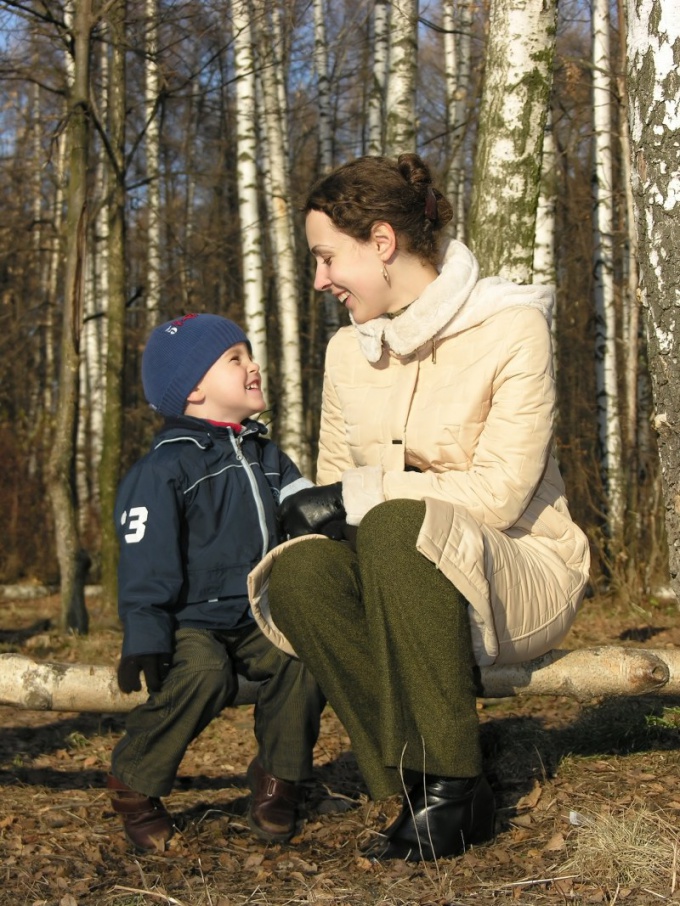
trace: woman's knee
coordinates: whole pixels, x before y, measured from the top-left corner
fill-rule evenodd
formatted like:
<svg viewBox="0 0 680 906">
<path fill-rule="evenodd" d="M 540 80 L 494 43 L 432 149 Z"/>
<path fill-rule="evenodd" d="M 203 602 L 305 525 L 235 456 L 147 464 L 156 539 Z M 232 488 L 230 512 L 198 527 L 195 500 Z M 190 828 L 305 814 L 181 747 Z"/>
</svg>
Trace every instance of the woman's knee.
<svg viewBox="0 0 680 906">
<path fill-rule="evenodd" d="M 370 549 L 376 545 L 381 547 L 385 544 L 392 546 L 404 541 L 410 546 L 414 546 L 425 516 L 425 501 L 406 499 L 393 499 L 380 504 L 371 509 L 364 517 L 358 528 L 357 537 L 357 547 L 360 552 L 366 549 Z"/>
</svg>

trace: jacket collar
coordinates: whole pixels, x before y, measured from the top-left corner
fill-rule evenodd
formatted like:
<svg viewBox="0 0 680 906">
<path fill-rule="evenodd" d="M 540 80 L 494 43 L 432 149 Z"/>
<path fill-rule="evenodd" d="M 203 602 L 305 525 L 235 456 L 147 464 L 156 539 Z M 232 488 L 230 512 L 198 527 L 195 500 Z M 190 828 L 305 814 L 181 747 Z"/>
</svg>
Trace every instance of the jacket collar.
<svg viewBox="0 0 680 906">
<path fill-rule="evenodd" d="M 204 446 L 210 446 L 215 438 L 229 438 L 235 433 L 230 427 L 222 427 L 211 424 L 203 419 L 183 415 L 167 417 L 157 435 L 154 446 L 168 440 L 179 440 L 185 438 L 200 442 Z M 243 423 L 243 429 L 238 436 L 242 438 L 252 435 L 266 434 L 268 430 L 266 425 L 253 419 L 246 419 Z"/>
<path fill-rule="evenodd" d="M 539 308 L 549 322 L 553 303 L 553 292 L 550 287 L 517 285 L 497 276 L 479 280 L 479 266 L 474 254 L 462 243 L 454 239 L 447 245 L 440 274 L 402 314 L 393 318 L 381 316 L 361 324 L 353 323 L 361 350 L 371 364 L 380 360 L 386 346 L 396 357 L 407 357 L 435 338 L 443 338 L 478 324 L 503 308 L 515 305 L 522 305 Z"/>
</svg>

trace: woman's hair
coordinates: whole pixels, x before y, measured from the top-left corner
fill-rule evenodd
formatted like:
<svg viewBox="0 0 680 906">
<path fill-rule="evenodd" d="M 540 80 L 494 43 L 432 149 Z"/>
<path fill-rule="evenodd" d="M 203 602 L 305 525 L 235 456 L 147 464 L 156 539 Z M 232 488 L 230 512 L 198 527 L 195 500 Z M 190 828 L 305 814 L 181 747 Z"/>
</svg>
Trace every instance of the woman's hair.
<svg viewBox="0 0 680 906">
<path fill-rule="evenodd" d="M 436 264 L 439 258 L 439 242 L 441 230 L 452 218 L 452 208 L 446 198 L 433 186 L 429 168 L 417 154 L 405 153 L 396 159 L 374 156 L 365 156 L 348 162 L 318 181 L 310 191 L 303 210 L 305 214 L 317 210 L 327 215 L 336 228 L 360 242 L 369 241 L 373 224 L 381 220 L 390 224 L 409 252 L 430 263 Z"/>
</svg>

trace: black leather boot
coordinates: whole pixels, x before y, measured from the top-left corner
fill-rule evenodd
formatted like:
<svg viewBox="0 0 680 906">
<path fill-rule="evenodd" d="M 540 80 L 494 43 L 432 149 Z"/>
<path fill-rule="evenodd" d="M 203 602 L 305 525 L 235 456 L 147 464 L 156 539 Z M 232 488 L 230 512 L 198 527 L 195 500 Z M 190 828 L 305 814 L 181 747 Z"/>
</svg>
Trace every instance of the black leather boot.
<svg viewBox="0 0 680 906">
<path fill-rule="evenodd" d="M 485 842 L 494 836 L 495 807 L 494 795 L 484 775 L 473 778 L 446 778 L 427 775 L 424 782 L 416 784 L 405 799 L 400 814 L 390 827 L 367 847 L 363 854 L 372 861 L 377 862 L 397 858 L 414 862 L 460 855 L 472 844 Z"/>
</svg>

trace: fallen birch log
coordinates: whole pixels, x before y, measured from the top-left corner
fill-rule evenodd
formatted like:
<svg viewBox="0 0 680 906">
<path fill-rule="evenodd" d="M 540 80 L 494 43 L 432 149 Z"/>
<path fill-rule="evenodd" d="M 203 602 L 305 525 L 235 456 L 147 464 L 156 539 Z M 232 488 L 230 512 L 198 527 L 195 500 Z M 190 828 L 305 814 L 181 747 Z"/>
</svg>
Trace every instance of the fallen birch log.
<svg viewBox="0 0 680 906">
<path fill-rule="evenodd" d="M 567 651 L 554 650 L 539 658 L 522 664 L 481 668 L 481 697 L 496 698 L 529 695 L 565 695 L 581 702 L 617 695 L 649 695 L 680 696 L 680 649 L 638 649 L 608 646 Z M 43 662 L 38 662 L 18 654 L 0 654 L 0 705 L 32 710 L 115 713 L 128 711 L 146 698 L 145 691 L 124 696 L 116 685 L 115 667 Z M 235 705 L 254 703 L 258 684 L 241 680 Z"/>
</svg>

